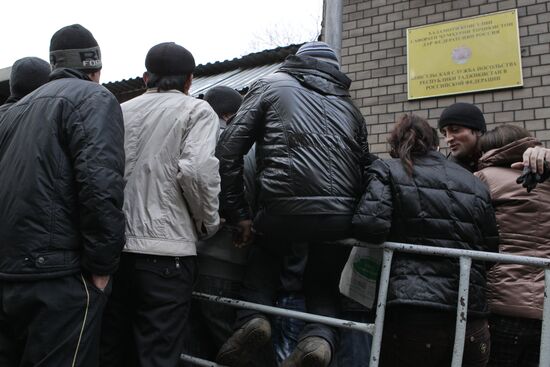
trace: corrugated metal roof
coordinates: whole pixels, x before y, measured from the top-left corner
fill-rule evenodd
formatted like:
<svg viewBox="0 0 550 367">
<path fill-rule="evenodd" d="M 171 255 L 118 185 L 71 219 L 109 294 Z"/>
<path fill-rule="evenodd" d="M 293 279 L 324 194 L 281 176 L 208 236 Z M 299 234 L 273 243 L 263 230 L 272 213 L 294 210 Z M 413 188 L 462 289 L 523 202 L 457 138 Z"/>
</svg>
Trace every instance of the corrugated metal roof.
<svg viewBox="0 0 550 367">
<path fill-rule="evenodd" d="M 218 85 L 222 85 L 230 87 L 240 92 L 245 92 L 251 85 L 254 82 L 262 77 L 270 74 L 277 70 L 283 63 L 277 63 L 275 64 L 260 66 L 253 68 L 243 69 L 239 69 L 224 73 L 205 77 L 201 77 L 194 79 L 191 87 L 190 94 L 194 96 L 198 96 L 205 93 L 209 89 Z"/>
<path fill-rule="evenodd" d="M 288 55 L 294 54 L 301 45 L 291 45 L 289 46 L 276 48 L 246 55 L 240 58 L 202 65 L 198 65 L 194 72 L 194 77 L 191 89 L 190 94 L 197 97 L 204 93 L 210 88 L 217 85 L 223 85 L 231 87 L 244 94 L 254 81 L 277 70 Z M 103 85 L 114 94 L 121 103 L 142 94 L 145 90 L 145 86 L 141 77 L 131 78 L 120 81 L 107 83 Z"/>
<path fill-rule="evenodd" d="M 11 65 L 10 67 L 2 68 L 0 70 L 0 82 L 4 81 L 8 81 L 10 77 L 11 71 Z"/>
</svg>

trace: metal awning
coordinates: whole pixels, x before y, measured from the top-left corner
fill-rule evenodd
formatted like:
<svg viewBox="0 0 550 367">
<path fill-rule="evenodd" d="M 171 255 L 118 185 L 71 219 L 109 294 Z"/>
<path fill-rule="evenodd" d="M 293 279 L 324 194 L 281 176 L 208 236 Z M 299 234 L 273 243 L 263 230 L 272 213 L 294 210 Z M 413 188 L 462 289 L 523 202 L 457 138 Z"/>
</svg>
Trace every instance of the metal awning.
<svg viewBox="0 0 550 367">
<path fill-rule="evenodd" d="M 283 62 L 244 69 L 241 68 L 223 73 L 219 74 L 201 77 L 194 79 L 190 92 L 191 95 L 196 96 L 203 94 L 210 88 L 220 85 L 227 86 L 241 92 L 246 92 L 251 85 L 257 80 L 278 70 L 282 63 Z"/>
</svg>

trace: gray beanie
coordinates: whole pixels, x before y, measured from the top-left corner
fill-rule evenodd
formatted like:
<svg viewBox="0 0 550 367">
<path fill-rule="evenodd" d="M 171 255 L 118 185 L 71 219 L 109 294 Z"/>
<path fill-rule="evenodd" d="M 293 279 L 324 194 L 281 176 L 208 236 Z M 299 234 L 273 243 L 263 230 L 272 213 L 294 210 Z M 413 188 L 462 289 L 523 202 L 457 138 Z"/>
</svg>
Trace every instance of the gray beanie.
<svg viewBox="0 0 550 367">
<path fill-rule="evenodd" d="M 327 43 L 318 41 L 306 43 L 300 47 L 296 53 L 296 56 L 306 56 L 313 57 L 320 60 L 324 61 L 334 66 L 338 69 L 340 69 L 338 58 L 335 52 Z"/>
</svg>

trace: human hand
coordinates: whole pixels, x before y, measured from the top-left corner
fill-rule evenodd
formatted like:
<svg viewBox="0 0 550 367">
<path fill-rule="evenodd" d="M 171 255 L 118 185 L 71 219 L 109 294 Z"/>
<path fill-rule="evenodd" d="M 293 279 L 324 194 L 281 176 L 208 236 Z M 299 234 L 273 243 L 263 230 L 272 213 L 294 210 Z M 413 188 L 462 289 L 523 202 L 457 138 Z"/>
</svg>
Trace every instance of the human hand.
<svg viewBox="0 0 550 367">
<path fill-rule="evenodd" d="M 525 167 L 530 167 L 531 171 L 540 175 L 544 175 L 544 170 L 545 162 L 550 163 L 550 149 L 539 146 L 529 148 L 524 152 L 523 157 L 523 162 L 517 162 L 511 165 L 512 168 L 518 169 L 522 169 Z"/>
<path fill-rule="evenodd" d="M 240 248 L 244 247 L 248 245 L 252 242 L 253 238 L 252 227 L 252 220 L 246 219 L 248 220 L 242 220 L 237 223 L 238 232 L 235 234 L 234 238 L 233 243 L 235 247 Z"/>
<path fill-rule="evenodd" d="M 96 275 L 92 274 L 91 276 L 91 280 L 94 286 L 99 289 L 99 290 L 104 291 L 109 282 L 111 276 L 107 275 Z"/>
</svg>

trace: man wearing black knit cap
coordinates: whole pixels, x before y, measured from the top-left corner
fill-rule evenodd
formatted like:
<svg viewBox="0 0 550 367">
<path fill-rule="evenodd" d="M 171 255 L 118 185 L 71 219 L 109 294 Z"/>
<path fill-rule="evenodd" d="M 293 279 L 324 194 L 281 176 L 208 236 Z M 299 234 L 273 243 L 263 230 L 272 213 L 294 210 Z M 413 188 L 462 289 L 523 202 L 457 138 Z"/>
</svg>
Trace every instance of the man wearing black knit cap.
<svg viewBox="0 0 550 367">
<path fill-rule="evenodd" d="M 115 97 L 98 83 L 101 67 L 99 47 L 93 36 L 86 28 L 75 24 L 61 29 L 52 36 L 50 47 L 51 81 L 10 107 L 0 118 L 0 241 L 0 366 L 98 366 L 100 321 L 110 287 L 109 278 L 117 268 L 124 241 L 123 189 L 124 157 L 123 145 L 124 133 L 120 107 Z"/>
<path fill-rule="evenodd" d="M 191 302 L 191 294 L 196 275 L 196 245 L 199 239 L 206 239 L 217 231 L 219 224 L 218 205 L 219 183 L 218 162 L 214 154 L 219 127 L 217 115 L 206 102 L 189 96 L 195 62 L 191 53 L 183 47 L 172 42 L 165 42 L 152 47 L 145 58 L 146 71 L 143 76 L 147 89 L 144 94 L 122 104 L 125 128 L 125 147 L 126 156 L 124 212 L 126 216 L 126 243 L 121 258 L 120 267 L 113 279 L 113 292 L 104 315 L 101 349 L 101 367 L 132 365 L 174 367 L 179 365 L 184 339 L 184 332 Z"/>
<path fill-rule="evenodd" d="M 261 239 L 251 247 L 241 293 L 244 300 L 272 305 L 279 287 L 289 291 L 304 290 L 308 312 L 334 317 L 338 316 L 340 298 L 338 288 L 339 277 L 350 250 L 335 246 L 324 246 L 317 243 L 349 237 L 355 204 L 362 193 L 365 169 L 372 158 L 368 150 L 366 125 L 361 113 L 353 104 L 349 91 L 351 80 L 341 71 L 336 53 L 325 42 L 309 42 L 300 47 L 296 54 L 288 57 L 278 71 L 255 82 L 244 99 L 241 107 L 221 137 L 215 153 L 220 160 L 220 171 L 222 182 L 221 198 L 224 217 L 239 227 L 242 232 L 235 245 L 242 246 L 251 243 L 253 231 Z M 218 352 L 217 363 L 230 366 L 245 365 L 247 359 L 271 338 L 271 328 L 268 319 L 256 311 L 239 309 L 235 332 Z M 281 366 L 309 365 L 322 367 L 330 364 L 337 342 L 337 330 L 324 325 L 311 323 L 304 327 L 297 346 Z M 243 181 L 243 155 L 256 143 L 258 209 L 253 217 L 246 199 Z M 287 267 L 284 260 L 295 251 L 299 251 L 303 260 L 307 259 L 307 266 Z"/>
<path fill-rule="evenodd" d="M 450 158 L 463 167 L 472 172 L 477 171 L 477 162 L 481 155 L 481 151 L 479 145 L 479 139 L 486 131 L 486 126 L 483 114 L 476 106 L 472 104 L 459 102 L 447 107 L 442 113 L 438 123 L 438 127 L 445 139 L 450 151 Z"/>
<path fill-rule="evenodd" d="M 10 77 L 10 95 L 4 104 L 0 106 L 0 116 L 11 106 L 25 96 L 44 84 L 48 82 L 51 69 L 51 67 L 49 63 L 37 57 L 26 57 L 16 61 L 12 66 Z"/>
</svg>

